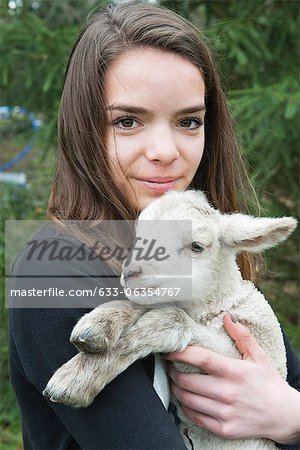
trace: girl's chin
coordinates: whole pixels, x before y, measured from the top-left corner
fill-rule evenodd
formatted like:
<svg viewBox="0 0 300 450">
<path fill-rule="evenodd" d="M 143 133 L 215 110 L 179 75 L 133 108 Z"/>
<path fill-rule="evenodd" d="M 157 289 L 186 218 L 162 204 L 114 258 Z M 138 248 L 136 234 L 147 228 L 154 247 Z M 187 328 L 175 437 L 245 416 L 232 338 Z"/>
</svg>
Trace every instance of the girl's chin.
<svg viewBox="0 0 300 450">
<path fill-rule="evenodd" d="M 158 193 L 147 196 L 142 196 L 137 198 L 138 202 L 138 211 L 142 211 L 154 201 L 163 195 L 164 195 L 164 192 L 160 193 Z"/>
<path fill-rule="evenodd" d="M 154 201 L 163 195 L 167 192 L 173 190 L 179 191 L 180 190 L 184 190 L 189 187 L 182 184 L 184 183 L 174 183 L 174 185 L 170 186 L 170 189 L 158 190 L 158 191 L 147 188 L 143 189 L 143 185 L 135 179 L 130 183 L 134 189 L 136 196 L 133 195 L 132 199 L 134 204 L 139 212 L 142 211 Z"/>
</svg>

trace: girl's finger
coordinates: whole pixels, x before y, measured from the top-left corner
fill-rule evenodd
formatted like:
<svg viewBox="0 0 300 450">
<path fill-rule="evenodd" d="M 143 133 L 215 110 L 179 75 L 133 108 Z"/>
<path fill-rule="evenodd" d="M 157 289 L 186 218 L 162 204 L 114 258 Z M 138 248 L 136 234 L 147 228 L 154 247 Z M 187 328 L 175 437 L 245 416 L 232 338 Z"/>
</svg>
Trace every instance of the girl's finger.
<svg viewBox="0 0 300 450">
<path fill-rule="evenodd" d="M 180 388 L 173 383 L 171 385 L 171 391 L 172 393 L 180 403 L 181 406 L 187 407 L 193 410 L 210 416 L 218 420 L 226 420 L 229 414 L 230 406 L 221 403 L 213 399 L 198 395 Z"/>
<path fill-rule="evenodd" d="M 230 358 L 225 357 L 214 352 L 197 346 L 188 346 L 183 351 L 164 355 L 164 358 L 171 361 L 181 362 L 195 366 L 203 369 L 209 374 L 222 376 L 222 378 L 228 376 L 232 377 L 235 373 L 237 360 Z"/>
<path fill-rule="evenodd" d="M 224 379 L 212 375 L 206 376 L 208 375 L 197 374 L 193 373 L 189 374 L 182 373 L 178 371 L 172 366 L 169 366 L 167 372 L 172 381 L 180 388 L 193 393 L 196 394 L 219 401 L 220 402 L 227 404 L 231 403 L 234 396 L 229 384 L 225 383 Z"/>
<path fill-rule="evenodd" d="M 218 435 L 222 435 L 222 425 L 220 421 L 215 418 L 205 414 L 201 412 L 195 411 L 191 409 L 184 406 L 182 406 L 182 410 L 184 414 L 187 418 L 198 426 Z"/>
<path fill-rule="evenodd" d="M 251 334 L 250 330 L 239 322 L 235 322 L 230 314 L 226 314 L 224 318 L 224 327 L 229 335 L 235 342 L 237 348 L 244 359 L 251 359 L 255 361 L 267 360 L 268 358 L 264 351 L 257 342 L 253 335 Z"/>
</svg>

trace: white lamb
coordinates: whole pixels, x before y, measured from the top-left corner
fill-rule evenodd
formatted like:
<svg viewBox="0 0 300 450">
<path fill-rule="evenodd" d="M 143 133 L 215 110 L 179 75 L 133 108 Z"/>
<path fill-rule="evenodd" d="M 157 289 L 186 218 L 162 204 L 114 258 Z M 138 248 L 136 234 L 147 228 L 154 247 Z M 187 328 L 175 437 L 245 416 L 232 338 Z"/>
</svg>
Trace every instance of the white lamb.
<svg viewBox="0 0 300 450">
<path fill-rule="evenodd" d="M 232 358 L 242 358 L 232 340 L 224 330 L 223 319 L 228 311 L 241 323 L 247 326 L 270 357 L 281 376 L 286 379 L 286 362 L 285 349 L 279 324 L 269 304 L 251 282 L 243 280 L 235 260 L 240 251 L 257 252 L 269 248 L 286 239 L 296 226 L 296 220 L 288 217 L 278 218 L 255 218 L 240 214 L 223 214 L 210 206 L 204 194 L 198 191 L 181 192 L 169 192 L 152 203 L 141 214 L 137 223 L 136 234 L 150 240 L 154 238 L 158 246 L 167 248 L 167 257 L 158 261 L 153 258 L 138 261 L 131 256 L 129 265 L 123 267 L 122 283 L 130 301 L 115 301 L 104 304 L 82 317 L 74 328 L 70 340 L 82 351 L 56 371 L 46 386 L 44 395 L 54 401 L 77 407 L 87 407 L 106 385 L 135 361 L 152 353 L 164 353 L 183 350 L 187 345 L 195 344 Z M 181 422 L 180 429 L 185 436 L 188 429 L 189 441 L 184 437 L 188 449 L 192 441 L 194 450 L 265 449 L 276 449 L 275 443 L 265 439 L 225 440 L 193 424 L 185 417 L 175 400 Z M 189 286 L 188 277 L 178 277 L 174 280 L 168 276 L 183 271 L 189 260 L 191 264 L 192 276 L 191 296 L 187 302 L 185 296 Z M 191 233 L 182 234 L 178 220 L 192 220 Z M 201 372 L 198 368 L 176 363 L 177 370 L 184 372 Z M 172 230 L 163 225 L 165 220 L 174 222 Z M 159 294 L 145 296 L 146 291 L 153 293 L 160 287 Z M 177 288 L 170 290 L 176 280 Z"/>
</svg>

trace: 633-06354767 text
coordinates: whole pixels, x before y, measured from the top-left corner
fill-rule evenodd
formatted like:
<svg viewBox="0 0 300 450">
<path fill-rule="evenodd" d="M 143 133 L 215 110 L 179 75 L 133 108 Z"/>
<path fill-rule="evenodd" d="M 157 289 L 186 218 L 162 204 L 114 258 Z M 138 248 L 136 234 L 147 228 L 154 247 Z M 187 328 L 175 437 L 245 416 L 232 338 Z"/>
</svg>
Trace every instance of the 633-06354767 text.
<svg viewBox="0 0 300 450">
<path fill-rule="evenodd" d="M 41 297 L 45 296 L 56 297 L 73 297 L 78 296 L 85 297 L 105 297 L 109 298 L 113 297 L 115 298 L 124 294 L 127 296 L 138 296 L 175 297 L 179 294 L 180 288 L 176 287 L 172 288 L 159 287 L 155 288 L 150 287 L 148 288 L 134 288 L 136 289 L 126 288 L 122 289 L 117 287 L 109 288 L 111 287 L 99 287 L 97 286 L 93 289 L 70 289 L 68 290 L 51 287 L 44 289 L 38 289 L 34 288 L 28 289 L 10 289 L 10 295 L 16 297 Z"/>
</svg>

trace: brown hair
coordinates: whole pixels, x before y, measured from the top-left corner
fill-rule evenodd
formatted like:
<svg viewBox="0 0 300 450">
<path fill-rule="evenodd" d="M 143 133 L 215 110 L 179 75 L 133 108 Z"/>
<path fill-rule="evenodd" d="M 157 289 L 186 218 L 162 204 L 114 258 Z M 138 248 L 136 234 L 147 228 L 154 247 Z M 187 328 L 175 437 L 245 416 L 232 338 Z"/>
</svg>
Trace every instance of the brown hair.
<svg viewBox="0 0 300 450">
<path fill-rule="evenodd" d="M 107 6 L 93 16 L 81 30 L 72 50 L 67 67 L 58 120 L 59 144 L 59 154 L 54 182 L 50 198 L 48 212 L 49 218 L 53 220 L 75 219 L 79 220 L 94 219 L 135 219 L 137 214 L 124 195 L 117 187 L 111 177 L 105 148 L 106 106 L 104 100 L 104 75 L 107 69 L 121 54 L 130 49 L 145 47 L 157 48 L 177 53 L 198 67 L 204 79 L 206 91 L 205 146 L 203 157 L 195 176 L 191 187 L 205 191 L 212 204 L 223 212 L 242 211 L 246 206 L 245 197 L 249 192 L 246 185 L 248 178 L 234 135 L 231 118 L 214 61 L 199 31 L 177 14 L 157 6 L 133 2 L 114 6 Z M 253 279 L 255 273 L 254 260 L 251 255 L 242 254 L 239 262 L 244 277 Z"/>
</svg>

